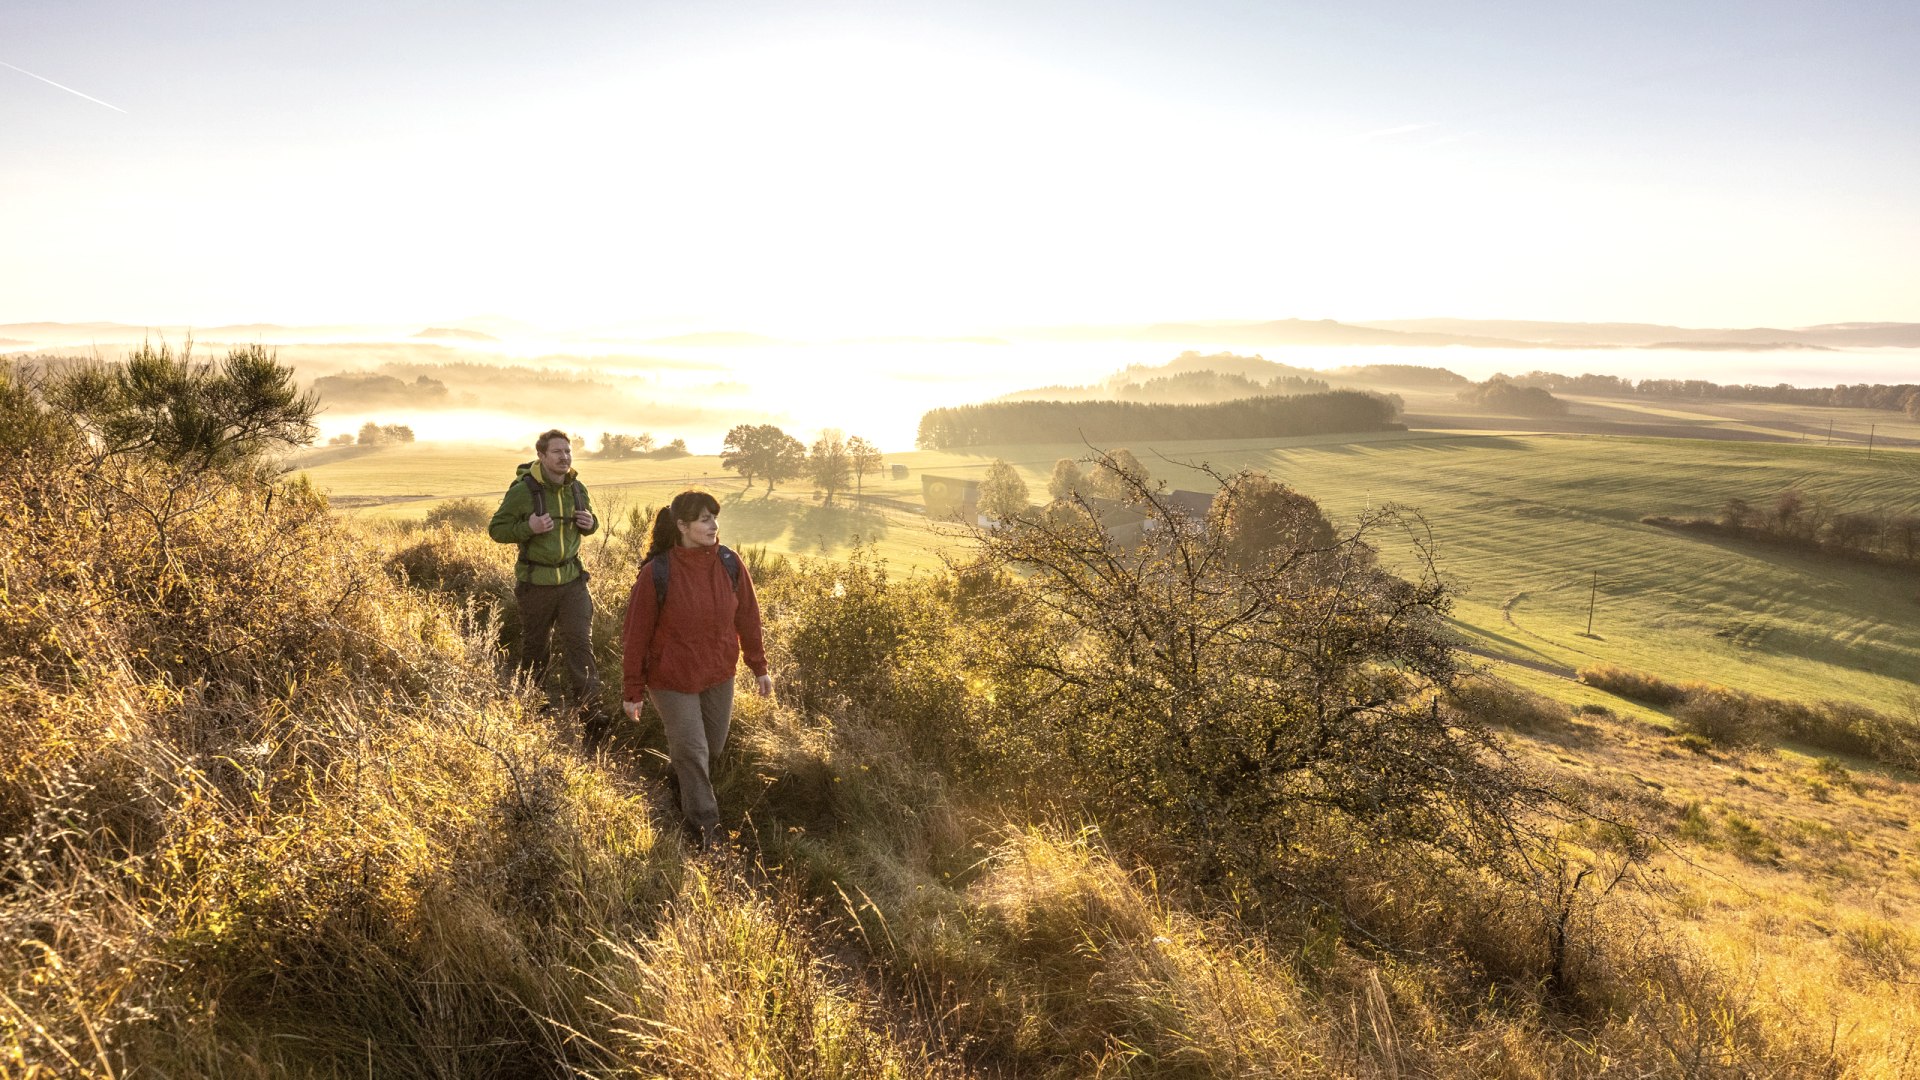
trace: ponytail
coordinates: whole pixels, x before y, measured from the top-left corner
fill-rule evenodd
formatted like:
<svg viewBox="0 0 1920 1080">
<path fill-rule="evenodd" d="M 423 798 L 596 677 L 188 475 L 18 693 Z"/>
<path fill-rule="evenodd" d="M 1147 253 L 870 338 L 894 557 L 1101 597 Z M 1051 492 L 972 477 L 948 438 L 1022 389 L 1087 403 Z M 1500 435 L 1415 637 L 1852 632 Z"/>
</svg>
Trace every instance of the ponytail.
<svg viewBox="0 0 1920 1080">
<path fill-rule="evenodd" d="M 648 561 L 666 552 L 679 543 L 680 535 L 671 513 L 670 507 L 662 506 L 657 513 L 652 526 L 648 547 L 643 562 Z"/>
</svg>

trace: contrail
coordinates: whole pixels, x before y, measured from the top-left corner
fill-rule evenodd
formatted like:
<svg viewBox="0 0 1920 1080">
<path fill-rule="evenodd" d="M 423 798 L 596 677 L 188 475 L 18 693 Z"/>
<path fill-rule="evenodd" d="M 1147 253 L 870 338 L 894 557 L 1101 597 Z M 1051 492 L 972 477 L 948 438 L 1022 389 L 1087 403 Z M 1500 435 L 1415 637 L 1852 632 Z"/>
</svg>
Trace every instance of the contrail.
<svg viewBox="0 0 1920 1080">
<path fill-rule="evenodd" d="M 113 110 L 124 114 L 128 111 L 49 79 L 6 62 L 0 60 L 0 67 L 5 67 L 29 76 L 85 99 Z"/>
</svg>

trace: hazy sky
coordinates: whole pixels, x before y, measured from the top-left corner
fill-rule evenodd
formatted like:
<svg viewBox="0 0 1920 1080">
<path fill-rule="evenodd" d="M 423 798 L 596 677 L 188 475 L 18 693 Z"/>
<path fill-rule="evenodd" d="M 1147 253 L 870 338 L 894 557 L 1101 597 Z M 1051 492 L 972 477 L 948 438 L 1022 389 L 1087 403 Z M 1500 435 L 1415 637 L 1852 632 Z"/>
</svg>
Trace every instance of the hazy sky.
<svg viewBox="0 0 1920 1080">
<path fill-rule="evenodd" d="M 488 312 L 564 327 L 679 317 L 707 326 L 802 333 L 951 332 L 1020 323 L 1225 318 L 1511 317 L 1751 326 L 1920 317 L 1920 4 L 1901 2 L 1661 2 L 961 3 L 304 3 L 7 0 L 0 15 L 0 321 L 107 319 L 139 323 L 439 321 Z"/>
</svg>

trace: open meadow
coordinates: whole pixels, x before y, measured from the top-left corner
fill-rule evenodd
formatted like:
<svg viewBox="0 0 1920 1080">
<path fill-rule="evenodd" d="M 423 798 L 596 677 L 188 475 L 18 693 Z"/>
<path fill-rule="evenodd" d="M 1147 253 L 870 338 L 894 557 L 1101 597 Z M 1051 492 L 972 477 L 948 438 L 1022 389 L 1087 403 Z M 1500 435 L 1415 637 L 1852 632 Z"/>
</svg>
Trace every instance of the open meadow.
<svg viewBox="0 0 1920 1080">
<path fill-rule="evenodd" d="M 1372 436 L 1131 446 L 1155 477 L 1173 488 L 1213 491 L 1203 465 L 1221 473 L 1259 469 L 1317 499 L 1336 520 L 1391 502 L 1420 512 L 1441 570 L 1459 590 L 1454 619 L 1474 650 L 1568 675 L 1585 666 L 1608 664 L 1788 698 L 1840 698 L 1879 708 L 1900 706 L 1920 681 L 1920 577 L 1903 570 L 1641 524 L 1644 516 L 1710 517 L 1731 497 L 1764 504 L 1791 488 L 1843 510 L 1920 514 L 1920 454 L 1794 443 L 1556 435 L 1464 435 L 1412 432 Z M 661 461 L 578 462 L 583 477 L 609 518 L 659 503 L 687 484 L 711 488 L 723 501 L 722 535 L 729 544 L 800 555 L 839 555 L 864 542 L 899 570 L 932 569 L 965 546 L 964 532 L 900 508 L 920 503 L 922 474 L 978 479 L 995 458 L 1008 461 L 1041 498 L 1056 459 L 1087 456 L 1086 445 L 1061 443 L 887 455 L 907 477 L 867 476 L 862 489 L 885 502 L 863 506 L 824 505 L 796 480 L 767 495 L 703 456 Z M 379 520 L 413 520 L 453 498 L 475 498 L 493 507 L 521 456 L 509 451 L 427 445 L 311 451 L 294 462 L 341 509 Z"/>
</svg>

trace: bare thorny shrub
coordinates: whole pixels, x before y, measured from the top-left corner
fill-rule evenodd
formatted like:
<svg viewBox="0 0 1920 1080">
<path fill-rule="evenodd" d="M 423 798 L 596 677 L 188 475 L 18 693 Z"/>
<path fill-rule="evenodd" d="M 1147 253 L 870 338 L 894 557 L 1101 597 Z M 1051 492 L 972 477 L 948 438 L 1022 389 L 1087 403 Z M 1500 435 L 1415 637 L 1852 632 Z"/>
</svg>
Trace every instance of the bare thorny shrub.
<svg viewBox="0 0 1920 1080">
<path fill-rule="evenodd" d="M 1435 696 L 1458 672 L 1444 623 L 1450 602 L 1415 515 L 1390 508 L 1369 512 L 1342 536 L 1301 496 L 1248 473 L 1224 477 L 1209 521 L 1195 520 L 1176 509 L 1144 478 L 1102 455 L 1094 461 L 1147 525 L 1139 543 L 1121 543 L 1101 522 L 1114 508 L 1078 496 L 978 533 L 979 558 L 962 572 L 991 583 L 977 602 L 998 608 L 996 630 L 982 644 L 995 693 L 992 723 L 1010 761 L 1070 792 L 1114 834 L 1225 894 L 1239 883 L 1281 893 L 1305 871 L 1359 849 L 1402 842 L 1429 845 L 1483 861 L 1512 841 L 1537 794 L 1479 721 L 1441 712 Z M 1414 570 L 1409 578 L 1381 567 L 1376 544 L 1389 537 L 1409 542 Z M 1255 498 L 1284 512 L 1260 513 Z"/>
</svg>

